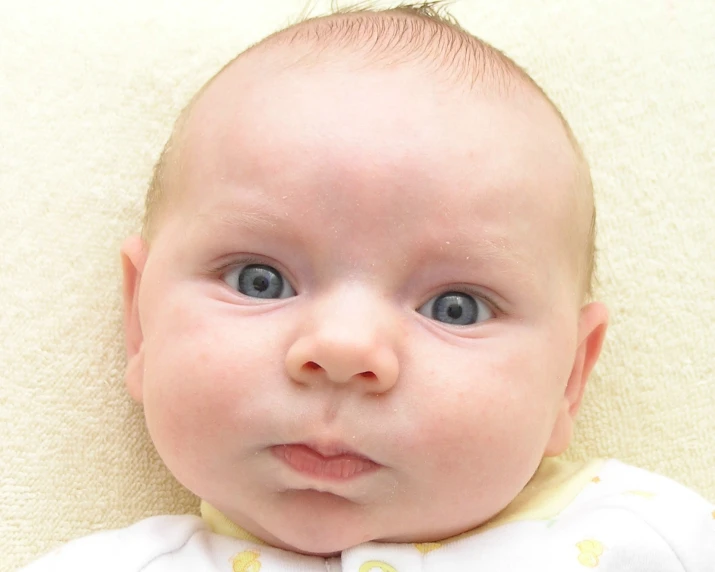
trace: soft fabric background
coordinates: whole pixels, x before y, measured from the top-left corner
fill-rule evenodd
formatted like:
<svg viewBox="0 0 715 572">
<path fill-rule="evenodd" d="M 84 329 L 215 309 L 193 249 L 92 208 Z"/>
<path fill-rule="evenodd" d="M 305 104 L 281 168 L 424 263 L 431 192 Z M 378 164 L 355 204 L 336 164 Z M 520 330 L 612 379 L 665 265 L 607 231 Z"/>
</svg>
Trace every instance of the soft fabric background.
<svg viewBox="0 0 715 572">
<path fill-rule="evenodd" d="M 200 85 L 241 49 L 298 16 L 304 0 L 62 0 L 0 0 L 0 331 L 3 337 L 0 352 L 0 571 L 5 572 L 74 537 L 160 513 L 195 511 L 198 503 L 166 473 L 147 439 L 140 410 L 126 395 L 122 383 L 123 357 L 120 305 L 119 245 L 124 236 L 137 230 L 143 194 L 152 167 L 177 112 Z M 710 0 L 458 0 L 452 9 L 466 27 L 506 51 L 530 71 L 561 106 L 591 159 L 599 207 L 600 297 L 609 304 L 613 316 L 605 353 L 588 391 L 571 457 L 614 456 L 674 477 L 715 501 L 715 292 L 715 200 L 715 3 Z"/>
</svg>

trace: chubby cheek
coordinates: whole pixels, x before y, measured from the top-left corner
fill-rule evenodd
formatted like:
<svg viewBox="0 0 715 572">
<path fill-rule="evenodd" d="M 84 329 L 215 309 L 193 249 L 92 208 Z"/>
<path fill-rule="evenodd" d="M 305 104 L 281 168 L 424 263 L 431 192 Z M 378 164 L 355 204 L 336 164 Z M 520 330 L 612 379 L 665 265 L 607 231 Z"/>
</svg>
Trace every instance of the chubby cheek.
<svg viewBox="0 0 715 572">
<path fill-rule="evenodd" d="M 164 313 L 158 315 L 145 341 L 144 408 L 149 432 L 161 457 L 180 482 L 199 495 L 204 475 L 217 474 L 239 461 L 238 457 L 246 444 L 259 442 L 265 437 L 266 417 L 261 411 L 269 408 L 265 395 L 271 395 L 269 385 L 282 377 L 281 364 L 260 348 L 275 348 L 276 338 L 265 339 L 265 329 L 253 329 L 244 322 L 242 329 L 236 326 L 237 321 L 222 312 L 190 305 L 167 305 Z"/>
<path fill-rule="evenodd" d="M 453 479 L 455 486 L 466 486 L 456 481 L 467 479 L 470 487 L 494 489 L 508 475 L 512 476 L 520 487 L 540 460 L 552 428 L 563 372 L 554 359 L 548 359 L 539 343 L 533 345 L 485 343 L 465 353 L 464 348 L 446 348 L 434 363 L 445 364 L 440 368 L 431 368 L 430 382 L 421 385 L 419 398 L 414 398 L 415 416 L 419 421 L 411 434 L 413 438 L 408 447 L 413 453 L 422 452 L 422 464 L 426 479 L 440 474 L 440 480 Z"/>
</svg>

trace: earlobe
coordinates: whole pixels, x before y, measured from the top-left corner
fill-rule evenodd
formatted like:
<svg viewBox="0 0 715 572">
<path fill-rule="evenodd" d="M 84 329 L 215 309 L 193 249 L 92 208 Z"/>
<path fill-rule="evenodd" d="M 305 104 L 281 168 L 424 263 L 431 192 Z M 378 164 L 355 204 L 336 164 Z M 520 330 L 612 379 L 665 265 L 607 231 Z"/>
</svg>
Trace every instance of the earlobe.
<svg viewBox="0 0 715 572">
<path fill-rule="evenodd" d="M 574 421 L 581 404 L 588 379 L 599 357 L 604 341 L 608 323 L 608 311 L 604 303 L 594 302 L 583 307 L 580 312 L 578 331 L 578 343 L 571 372 L 565 390 L 562 403 L 548 444 L 545 452 L 545 456 L 557 456 L 564 452 L 568 446 L 572 437 Z"/>
<path fill-rule="evenodd" d="M 139 236 L 131 236 L 124 241 L 121 248 L 121 254 L 123 277 L 124 328 L 127 357 L 127 365 L 125 375 L 125 382 L 128 390 L 133 399 L 141 403 L 143 396 L 143 336 L 138 305 L 139 293 L 142 275 L 148 253 L 148 249 L 144 240 Z"/>
</svg>

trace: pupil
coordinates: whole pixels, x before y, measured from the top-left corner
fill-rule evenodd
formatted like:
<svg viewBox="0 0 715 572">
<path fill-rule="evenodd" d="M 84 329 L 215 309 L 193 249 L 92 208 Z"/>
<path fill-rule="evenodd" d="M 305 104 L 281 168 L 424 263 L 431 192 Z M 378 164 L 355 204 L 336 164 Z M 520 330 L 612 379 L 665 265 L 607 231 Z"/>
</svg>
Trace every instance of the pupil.
<svg viewBox="0 0 715 572">
<path fill-rule="evenodd" d="M 257 291 L 262 292 L 268 289 L 269 284 L 269 280 L 264 276 L 259 276 L 253 279 L 253 286 Z"/>
<path fill-rule="evenodd" d="M 456 304 L 453 304 L 449 306 L 447 310 L 447 314 L 450 318 L 454 319 L 458 319 L 462 316 L 463 312 L 463 311 L 462 307 Z"/>
</svg>

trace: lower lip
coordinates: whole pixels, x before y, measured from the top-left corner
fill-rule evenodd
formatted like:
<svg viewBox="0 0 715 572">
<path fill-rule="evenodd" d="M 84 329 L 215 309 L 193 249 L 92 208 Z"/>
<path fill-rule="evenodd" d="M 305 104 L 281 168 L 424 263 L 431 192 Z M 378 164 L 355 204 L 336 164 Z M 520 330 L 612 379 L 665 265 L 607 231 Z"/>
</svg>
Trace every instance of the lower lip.
<svg viewBox="0 0 715 572">
<path fill-rule="evenodd" d="M 273 454 L 296 471 L 302 474 L 322 479 L 338 481 L 352 479 L 375 470 L 380 466 L 372 461 L 360 456 L 348 454 L 341 454 L 327 457 L 304 445 L 280 445 L 272 448 Z"/>
</svg>

